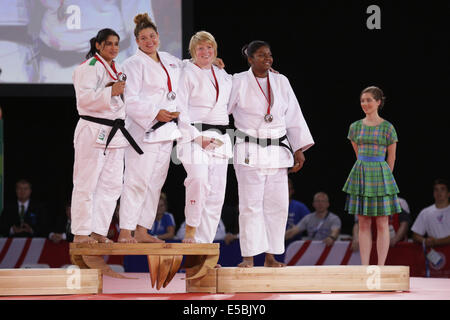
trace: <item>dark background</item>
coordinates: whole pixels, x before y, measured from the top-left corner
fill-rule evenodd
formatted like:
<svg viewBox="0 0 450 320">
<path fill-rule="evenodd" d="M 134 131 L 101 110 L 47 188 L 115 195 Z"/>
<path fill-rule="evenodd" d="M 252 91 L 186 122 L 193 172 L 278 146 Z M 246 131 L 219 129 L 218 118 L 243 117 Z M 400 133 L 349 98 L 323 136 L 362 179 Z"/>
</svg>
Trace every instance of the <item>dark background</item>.
<svg viewBox="0 0 450 320">
<path fill-rule="evenodd" d="M 186 59 L 188 42 L 194 31 L 207 30 L 214 35 L 219 46 L 219 55 L 225 62 L 227 72 L 231 74 L 247 70 L 248 66 L 240 53 L 243 45 L 253 40 L 265 40 L 271 44 L 275 69 L 288 77 L 299 101 L 316 144 L 305 153 L 307 159 L 304 167 L 298 174 L 292 175 L 296 191 L 295 198 L 305 203 L 310 209 L 314 192 L 325 191 L 330 195 L 332 211 L 340 216 L 343 222 L 342 232 L 350 235 L 353 219 L 343 211 L 346 196 L 341 190 L 356 157 L 346 137 L 349 125 L 364 116 L 359 103 L 359 91 L 370 85 L 377 85 L 383 89 L 387 98 L 386 105 L 379 115 L 394 124 L 399 137 L 394 174 L 401 192 L 400 196 L 407 199 L 414 219 L 421 209 L 433 203 L 432 182 L 437 177 L 449 178 L 449 123 L 448 118 L 450 78 L 449 1 L 269 1 L 227 1 L 183 0 L 184 51 Z M 33 185 L 33 197 L 47 202 L 51 208 L 64 214 L 63 207 L 72 190 L 73 134 L 78 118 L 72 86 L 10 86 L 1 84 L 0 99 L 4 120 L 4 145 L 5 201 L 15 200 L 14 185 L 18 178 L 29 178 Z M 175 216 L 178 227 L 184 219 L 184 170 L 182 166 L 171 164 L 164 190 L 168 195 L 169 209 Z M 370 30 L 366 27 L 367 7 L 373 3 L 381 7 L 381 30 Z M 226 204 L 237 204 L 236 181 L 233 168 L 229 166 Z"/>
</svg>

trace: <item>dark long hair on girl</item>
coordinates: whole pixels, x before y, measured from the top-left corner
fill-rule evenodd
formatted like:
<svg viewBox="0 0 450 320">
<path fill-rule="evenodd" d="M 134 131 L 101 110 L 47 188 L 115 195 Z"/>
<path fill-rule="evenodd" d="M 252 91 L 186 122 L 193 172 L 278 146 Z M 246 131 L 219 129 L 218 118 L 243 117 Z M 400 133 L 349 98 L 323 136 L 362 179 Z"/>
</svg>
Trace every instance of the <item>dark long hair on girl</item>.
<svg viewBox="0 0 450 320">
<path fill-rule="evenodd" d="M 114 30 L 107 28 L 104 29 L 100 30 L 97 35 L 97 36 L 90 39 L 90 51 L 89 51 L 86 56 L 86 60 L 94 56 L 98 51 L 96 48 L 96 43 L 100 44 L 105 41 L 106 41 L 109 36 L 114 35 L 112 36 L 117 36 L 120 42 L 120 37 Z"/>
</svg>

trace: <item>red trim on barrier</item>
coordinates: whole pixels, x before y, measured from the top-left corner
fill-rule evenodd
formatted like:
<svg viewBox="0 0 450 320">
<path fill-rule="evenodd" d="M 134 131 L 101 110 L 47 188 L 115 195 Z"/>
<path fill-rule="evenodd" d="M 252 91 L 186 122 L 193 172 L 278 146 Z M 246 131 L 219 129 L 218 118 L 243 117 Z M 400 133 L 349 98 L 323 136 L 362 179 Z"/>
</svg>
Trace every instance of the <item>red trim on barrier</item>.
<svg viewBox="0 0 450 320">
<path fill-rule="evenodd" d="M 305 241 L 298 251 L 287 264 L 288 266 L 292 266 L 296 265 L 296 264 L 304 254 L 311 243 L 311 241 Z"/>
<path fill-rule="evenodd" d="M 1 263 L 6 255 L 12 242 L 13 238 L 8 238 L 5 243 L 1 252 L 0 253 L 0 263 Z"/>
<path fill-rule="evenodd" d="M 24 246 L 22 250 L 22 252 L 17 261 L 14 267 L 15 268 L 20 268 L 23 263 L 23 262 L 25 259 L 31 245 L 32 239 L 33 238 L 27 238 L 27 239 Z"/>
<path fill-rule="evenodd" d="M 340 264 L 341 265 L 347 265 L 349 260 L 350 260 L 351 256 L 353 252 L 352 247 L 352 241 L 350 241 L 347 248 L 346 252 Z"/>
<path fill-rule="evenodd" d="M 322 265 L 326 259 L 330 252 L 333 246 L 333 245 L 329 246 L 326 246 L 323 251 L 321 255 L 317 261 L 315 265 Z"/>
</svg>

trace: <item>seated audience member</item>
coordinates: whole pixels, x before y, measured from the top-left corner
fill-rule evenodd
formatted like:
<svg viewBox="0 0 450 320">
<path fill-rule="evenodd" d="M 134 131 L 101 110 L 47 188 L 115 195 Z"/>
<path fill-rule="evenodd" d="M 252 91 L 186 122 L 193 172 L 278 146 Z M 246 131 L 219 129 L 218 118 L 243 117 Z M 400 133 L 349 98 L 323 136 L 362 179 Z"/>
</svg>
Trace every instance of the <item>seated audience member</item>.
<svg viewBox="0 0 450 320">
<path fill-rule="evenodd" d="M 60 214 L 55 217 L 53 222 L 54 222 L 50 233 L 49 234 L 48 239 L 55 243 L 58 243 L 64 240 L 69 242 L 73 242 L 73 235 L 71 232 L 71 205 L 69 200 L 66 205 L 64 214 Z"/>
<path fill-rule="evenodd" d="M 300 220 L 310 213 L 310 211 L 307 206 L 303 203 L 299 201 L 292 198 L 295 193 L 293 182 L 291 179 L 288 179 L 289 191 L 289 209 L 288 218 L 286 226 L 286 231 L 294 227 L 300 222 Z M 290 242 L 301 239 L 301 233 L 300 233 L 288 240 Z"/>
<path fill-rule="evenodd" d="M 428 247 L 450 244 L 450 211 L 449 198 L 450 194 L 449 189 L 449 182 L 442 179 L 436 179 L 433 184 L 433 195 L 435 202 L 433 205 L 425 208 L 420 212 L 411 229 L 413 233 L 413 240 L 418 243 L 424 243 Z"/>
<path fill-rule="evenodd" d="M 173 215 L 167 211 L 168 206 L 166 194 L 162 192 L 159 201 L 156 215 L 154 223 L 151 230 L 147 231 L 152 235 L 162 240 L 169 240 L 174 238 L 175 234 L 175 221 Z"/>
<path fill-rule="evenodd" d="M 390 242 L 390 246 L 393 247 L 400 241 L 406 241 L 410 223 L 411 223 L 411 216 L 409 206 L 405 199 L 398 197 L 402 210 L 400 213 L 391 215 L 389 217 Z M 352 243 L 352 247 L 353 251 L 359 251 L 359 241 L 358 234 L 359 230 L 358 225 L 358 215 L 355 215 L 355 222 L 353 228 Z M 373 241 L 376 241 L 377 237 L 376 236 L 376 224 L 372 222 L 371 228 Z"/>
<path fill-rule="evenodd" d="M 17 200 L 12 203 L 6 203 L 3 211 L 0 217 L 0 235 L 7 237 L 47 237 L 48 231 L 47 214 L 44 206 L 31 199 L 32 187 L 31 183 L 28 180 L 22 179 L 16 182 L 16 194 Z"/>
<path fill-rule="evenodd" d="M 313 202 L 314 211 L 306 216 L 295 226 L 286 232 L 285 239 L 288 240 L 300 233 L 307 231 L 307 237 L 304 239 L 311 240 L 321 240 L 328 246 L 332 245 L 339 235 L 341 227 L 341 221 L 338 216 L 328 210 L 329 206 L 329 199 L 327 194 L 323 192 L 319 192 L 314 195 Z"/>
</svg>

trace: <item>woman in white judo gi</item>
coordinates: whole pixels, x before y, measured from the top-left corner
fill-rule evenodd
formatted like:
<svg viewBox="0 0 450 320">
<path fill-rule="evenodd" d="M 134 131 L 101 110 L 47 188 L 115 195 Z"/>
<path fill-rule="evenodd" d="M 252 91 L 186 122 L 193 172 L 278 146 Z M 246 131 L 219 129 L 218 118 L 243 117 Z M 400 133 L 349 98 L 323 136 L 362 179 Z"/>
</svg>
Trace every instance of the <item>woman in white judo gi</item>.
<svg viewBox="0 0 450 320">
<path fill-rule="evenodd" d="M 273 62 L 270 46 L 264 41 L 254 41 L 244 48 L 243 52 L 251 66 L 250 70 L 234 75 L 232 91 L 229 104 L 229 112 L 233 114 L 236 128 L 236 141 L 234 153 L 234 166 L 238 183 L 239 207 L 240 246 L 243 259 L 239 267 L 253 267 L 253 256 L 266 252 L 264 266 L 273 267 L 285 266 L 273 257 L 284 252 L 284 236 L 288 213 L 288 168 L 292 167 L 289 172 L 296 172 L 301 169 L 305 160 L 303 152 L 312 146 L 314 142 L 302 113 L 296 97 L 286 76 L 269 71 Z"/>
<path fill-rule="evenodd" d="M 124 61 L 123 69 L 127 76 L 127 85 L 124 95 L 126 104 L 127 124 L 131 133 L 139 143 L 145 153 L 141 156 L 128 147 L 125 153 L 125 163 L 124 186 L 121 198 L 120 217 L 120 229 L 119 242 L 164 242 L 152 236 L 147 232 L 152 226 L 154 221 L 162 187 L 166 179 L 169 167 L 173 141 L 181 136 L 176 122 L 178 117 L 177 106 L 179 100 L 178 93 L 178 82 L 182 64 L 181 60 L 165 52 L 158 51 L 160 41 L 156 26 L 146 13 L 137 15 L 134 19 L 136 26 L 134 31 L 138 48 L 135 55 Z M 131 232 L 135 229 L 134 238 Z"/>
<path fill-rule="evenodd" d="M 231 91 L 232 81 L 231 75 L 213 65 L 217 55 L 217 44 L 213 36 L 204 30 L 193 35 L 190 41 L 189 49 L 192 60 L 187 62 L 181 74 L 179 85 L 180 99 L 180 126 L 183 136 L 177 145 L 177 154 L 187 172 L 187 176 L 184 182 L 186 189 L 185 215 L 186 219 L 186 231 L 183 242 L 211 243 L 214 239 L 220 219 L 221 212 L 225 194 L 227 175 L 228 159 L 232 157 L 232 145 L 230 137 L 227 132 L 229 121 L 227 107 Z"/>
<path fill-rule="evenodd" d="M 125 81 L 120 81 L 122 74 L 120 66 L 114 61 L 119 51 L 119 36 L 113 29 L 103 29 L 90 41 L 91 47 L 86 60 L 74 70 L 73 77 L 78 111 L 80 118 L 74 133 L 74 143 L 75 153 L 73 179 L 71 231 L 74 235 L 74 242 L 109 242 L 110 240 L 106 237 L 117 202 L 122 190 L 124 161 L 124 149 L 131 143 L 134 148 L 133 152 L 142 152 L 125 128 L 125 110 L 123 101 L 120 95 L 124 92 Z"/>
</svg>

